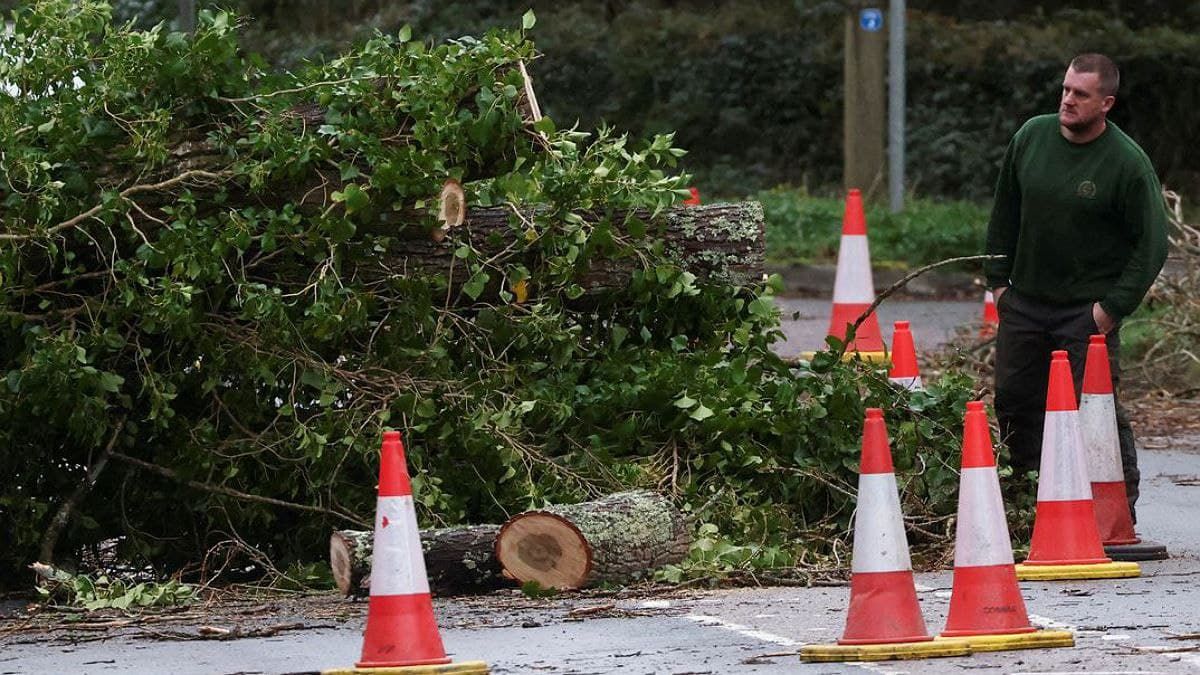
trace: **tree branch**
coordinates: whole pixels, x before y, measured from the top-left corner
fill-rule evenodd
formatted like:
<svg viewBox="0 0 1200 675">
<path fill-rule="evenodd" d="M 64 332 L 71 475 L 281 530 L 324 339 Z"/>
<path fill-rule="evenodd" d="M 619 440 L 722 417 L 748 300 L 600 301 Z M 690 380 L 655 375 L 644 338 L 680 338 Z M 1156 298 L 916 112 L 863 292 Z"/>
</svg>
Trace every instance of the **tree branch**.
<svg viewBox="0 0 1200 675">
<path fill-rule="evenodd" d="M 167 180 L 156 183 L 134 185 L 120 192 L 119 196 L 124 199 L 128 199 L 134 195 L 146 192 L 153 192 L 167 189 L 186 181 L 197 178 L 212 180 L 220 180 L 230 176 L 228 172 L 216 173 L 198 169 L 191 170 Z M 46 235 L 53 235 L 76 226 L 80 223 L 100 213 L 106 207 L 103 203 L 97 205 L 86 211 L 51 227 L 46 231 Z M 26 234 L 0 233 L 0 240 L 21 241 L 32 239 L 34 235 Z"/>
<path fill-rule="evenodd" d="M 52 519 L 43 537 L 39 555 L 39 561 L 48 564 L 53 564 L 53 555 L 59 536 L 69 521 L 74 510 L 82 499 L 88 494 L 113 454 L 113 449 L 127 419 L 127 415 L 122 415 L 100 456 L 89 469 L 85 478 L 77 487 L 67 500 L 62 503 Z"/>
<path fill-rule="evenodd" d="M 333 516 L 368 529 L 372 524 L 353 515 L 321 507 L 288 502 L 268 497 L 246 493 L 223 486 L 209 484 L 183 478 L 171 469 L 114 451 L 110 456 L 121 461 L 184 484 L 195 489 L 228 496 L 245 501 L 256 502 L 296 510 L 316 513 Z"/>
<path fill-rule="evenodd" d="M 856 320 L 852 327 L 852 331 L 855 335 L 860 326 L 877 307 L 886 299 L 909 282 L 927 272 L 940 267 L 956 263 L 1002 259 L 1008 257 L 1003 255 L 976 255 L 947 259 L 927 265 L 911 272 L 893 284 L 883 292 L 877 295 L 875 299 L 871 304 Z"/>
</svg>

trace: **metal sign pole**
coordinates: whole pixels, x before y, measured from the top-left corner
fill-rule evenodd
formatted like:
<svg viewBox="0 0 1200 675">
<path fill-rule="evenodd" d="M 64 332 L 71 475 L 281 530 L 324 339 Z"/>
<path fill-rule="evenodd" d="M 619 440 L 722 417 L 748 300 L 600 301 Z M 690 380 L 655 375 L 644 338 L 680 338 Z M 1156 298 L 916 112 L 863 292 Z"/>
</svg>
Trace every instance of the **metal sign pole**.
<svg viewBox="0 0 1200 675">
<path fill-rule="evenodd" d="M 905 162 L 905 111 L 906 105 L 905 38 L 905 0 L 890 0 L 889 54 L 888 156 L 889 196 L 890 209 L 893 213 L 903 211 L 904 205 Z"/>
</svg>

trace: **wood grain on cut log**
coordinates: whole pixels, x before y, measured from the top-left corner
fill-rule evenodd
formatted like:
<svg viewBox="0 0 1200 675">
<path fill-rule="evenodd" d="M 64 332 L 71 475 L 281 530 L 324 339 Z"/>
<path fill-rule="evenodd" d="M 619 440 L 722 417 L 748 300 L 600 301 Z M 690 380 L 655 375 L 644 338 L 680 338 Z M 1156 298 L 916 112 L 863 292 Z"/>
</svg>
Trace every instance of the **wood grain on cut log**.
<svg viewBox="0 0 1200 675">
<path fill-rule="evenodd" d="M 499 529 L 499 525 L 477 525 L 426 530 L 420 533 L 423 552 L 431 591 L 437 595 L 446 595 L 493 590 L 509 583 L 503 576 L 493 553 L 495 537 Z M 373 531 L 338 530 L 332 533 L 330 540 L 330 561 L 335 582 L 340 591 L 347 596 L 364 596 L 369 593 L 373 540 Z"/>
<path fill-rule="evenodd" d="M 604 582 L 622 583 L 636 579 L 661 566 L 680 562 L 686 557 L 690 543 L 690 528 L 684 516 L 666 497 L 645 490 L 613 494 L 599 500 L 566 506 L 552 506 L 519 514 L 511 518 L 500 528 L 495 545 L 496 556 L 506 574 L 523 583 L 533 581 L 543 588 L 574 589 Z"/>
</svg>

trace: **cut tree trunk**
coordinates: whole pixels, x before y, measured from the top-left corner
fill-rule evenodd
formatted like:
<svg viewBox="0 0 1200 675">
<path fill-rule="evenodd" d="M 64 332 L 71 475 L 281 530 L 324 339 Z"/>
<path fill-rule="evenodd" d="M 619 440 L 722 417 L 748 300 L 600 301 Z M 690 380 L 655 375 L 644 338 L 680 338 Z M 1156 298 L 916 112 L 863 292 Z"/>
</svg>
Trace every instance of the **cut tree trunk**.
<svg viewBox="0 0 1200 675">
<path fill-rule="evenodd" d="M 633 580 L 661 566 L 681 562 L 690 547 L 690 528 L 684 516 L 666 497 L 645 490 L 614 494 L 596 501 L 526 512 L 510 518 L 501 528 L 496 538 L 495 551 L 504 573 L 522 583 L 533 581 L 543 588 L 575 589 L 603 582 L 621 583 Z"/>
<path fill-rule="evenodd" d="M 765 252 L 764 216 L 761 204 L 754 201 L 671 208 L 653 219 L 649 213 L 635 213 L 646 225 L 648 237 L 660 238 L 669 257 L 682 268 L 703 280 L 745 286 L 762 282 Z M 471 276 L 468 266 L 454 259 L 455 250 L 464 243 L 473 245 L 483 260 L 498 256 L 516 240 L 523 236 L 519 218 L 510 210 L 499 208 L 473 208 L 468 210 L 462 225 L 453 229 L 443 241 L 436 241 L 430 236 L 400 237 L 392 241 L 386 253 L 381 254 L 383 270 L 392 275 L 446 275 L 455 295 Z M 642 261 L 636 256 L 612 257 L 596 256 L 577 281 L 588 294 L 626 288 L 634 272 L 642 268 Z M 378 223 L 360 225 L 359 232 L 384 233 L 413 229 L 404 225 L 408 218 L 402 213 L 380 215 Z M 530 279 L 530 296 L 535 296 L 538 279 Z M 538 268 L 532 261 L 525 261 L 530 270 Z M 585 220 L 596 221 L 584 214 Z M 617 235 L 629 234 L 618 230 Z"/>
<path fill-rule="evenodd" d="M 494 525 L 469 526 L 424 530 L 420 534 L 431 592 L 442 596 L 492 590 L 511 583 L 501 575 L 500 567 L 493 554 L 494 542 L 499 526 Z M 359 597 L 369 595 L 373 533 L 369 531 L 340 530 L 332 533 L 330 541 L 330 558 L 334 579 L 339 590 L 347 596 Z"/>
</svg>

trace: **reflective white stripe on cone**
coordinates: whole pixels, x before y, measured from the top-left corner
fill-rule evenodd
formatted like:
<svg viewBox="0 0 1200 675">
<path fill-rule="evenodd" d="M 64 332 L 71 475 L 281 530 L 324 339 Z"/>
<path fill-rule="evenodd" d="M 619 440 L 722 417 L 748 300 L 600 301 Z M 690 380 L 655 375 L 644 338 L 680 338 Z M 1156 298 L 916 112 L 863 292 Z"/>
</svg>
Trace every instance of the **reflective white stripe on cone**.
<svg viewBox="0 0 1200 675">
<path fill-rule="evenodd" d="M 380 497 L 377 502 L 370 595 L 396 595 L 430 593 L 412 495 L 397 497 Z"/>
</svg>

